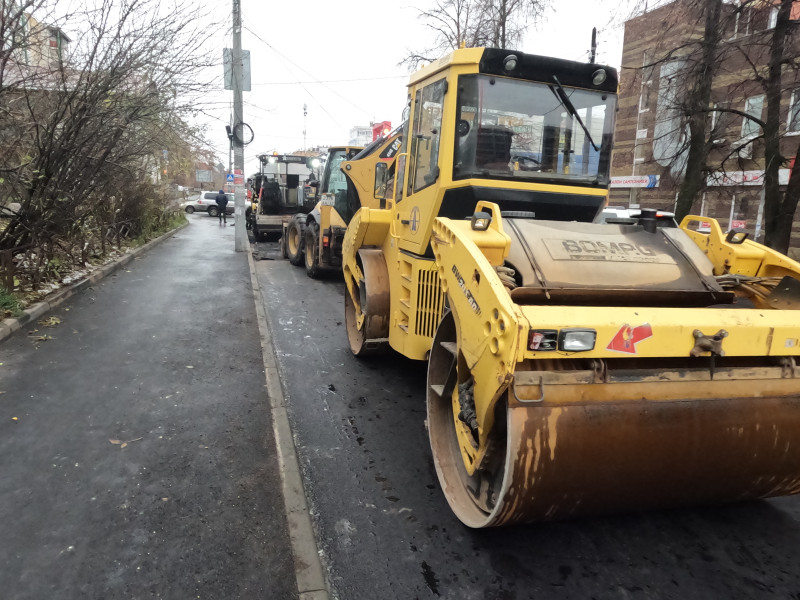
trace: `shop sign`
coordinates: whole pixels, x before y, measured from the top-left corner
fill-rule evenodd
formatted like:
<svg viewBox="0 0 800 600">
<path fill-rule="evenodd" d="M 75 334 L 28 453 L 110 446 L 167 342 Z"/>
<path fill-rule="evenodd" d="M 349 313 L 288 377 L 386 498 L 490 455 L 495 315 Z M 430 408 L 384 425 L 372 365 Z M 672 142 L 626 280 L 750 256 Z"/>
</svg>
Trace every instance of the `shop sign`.
<svg viewBox="0 0 800 600">
<path fill-rule="evenodd" d="M 640 176 L 627 176 L 611 177 L 610 188 L 641 188 L 652 189 L 658 187 L 660 179 L 660 175 L 644 175 Z"/>
</svg>

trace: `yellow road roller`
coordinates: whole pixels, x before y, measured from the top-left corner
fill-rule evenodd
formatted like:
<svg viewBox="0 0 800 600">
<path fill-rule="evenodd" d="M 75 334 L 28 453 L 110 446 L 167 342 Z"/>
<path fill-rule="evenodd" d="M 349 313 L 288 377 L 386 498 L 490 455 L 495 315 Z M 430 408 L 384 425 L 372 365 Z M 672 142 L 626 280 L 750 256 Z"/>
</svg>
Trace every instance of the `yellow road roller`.
<svg viewBox="0 0 800 600">
<path fill-rule="evenodd" d="M 787 495 L 800 492 L 800 265 L 735 231 L 724 233 L 715 220 L 691 215 L 679 225 L 646 209 L 637 217 L 593 223 L 606 202 L 618 80 L 613 68 L 496 49 L 462 48 L 418 71 L 409 81 L 409 114 L 393 181 L 393 199 L 382 208 L 362 208 L 349 223 L 343 246 L 346 327 L 350 348 L 358 357 L 390 348 L 412 359 L 427 360 L 427 425 L 434 462 L 443 493 L 460 521 L 475 528 L 606 513 Z"/>
</svg>

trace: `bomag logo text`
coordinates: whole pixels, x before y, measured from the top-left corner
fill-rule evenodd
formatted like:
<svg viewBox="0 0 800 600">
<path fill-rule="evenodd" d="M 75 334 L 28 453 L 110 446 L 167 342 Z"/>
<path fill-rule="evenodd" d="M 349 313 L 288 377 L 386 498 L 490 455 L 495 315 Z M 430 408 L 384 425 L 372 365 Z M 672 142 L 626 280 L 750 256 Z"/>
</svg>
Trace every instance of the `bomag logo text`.
<svg viewBox="0 0 800 600">
<path fill-rule="evenodd" d="M 452 266 L 452 271 L 457 281 L 459 286 L 466 298 L 469 304 L 472 308 L 476 314 L 481 315 L 481 310 L 477 302 L 471 292 L 467 288 L 464 280 L 460 273 L 455 265 Z"/>
<path fill-rule="evenodd" d="M 651 246 L 638 244 L 624 239 L 610 240 L 584 239 L 550 239 L 543 241 L 554 260 L 589 261 L 656 263 L 671 264 L 672 260 L 669 254 L 661 252 Z"/>
<path fill-rule="evenodd" d="M 626 242 L 613 242 L 605 243 L 600 241 L 588 240 L 563 240 L 562 243 L 564 248 L 568 253 L 573 254 L 628 255 L 639 255 L 647 257 L 655 256 L 657 254 L 652 249 Z"/>
</svg>

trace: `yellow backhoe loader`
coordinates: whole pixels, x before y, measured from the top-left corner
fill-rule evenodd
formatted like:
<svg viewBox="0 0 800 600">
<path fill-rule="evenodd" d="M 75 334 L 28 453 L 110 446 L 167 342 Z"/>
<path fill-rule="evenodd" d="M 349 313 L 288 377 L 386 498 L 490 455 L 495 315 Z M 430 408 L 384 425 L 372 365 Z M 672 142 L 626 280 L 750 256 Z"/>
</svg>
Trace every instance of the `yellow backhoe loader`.
<svg viewBox="0 0 800 600">
<path fill-rule="evenodd" d="M 341 271 L 342 245 L 347 225 L 356 211 L 363 206 L 380 208 L 385 204 L 387 195 L 387 181 L 394 170 L 394 162 L 400 148 L 402 130 L 399 128 L 387 135 L 378 138 L 364 148 L 330 148 L 319 190 L 321 199 L 305 218 L 303 225 L 303 249 L 306 272 L 309 277 L 316 278 L 324 271 L 333 269 Z"/>
<path fill-rule="evenodd" d="M 724 234 L 715 220 L 688 216 L 679 226 L 645 209 L 638 218 L 620 223 L 592 223 L 606 203 L 618 74 L 612 68 L 495 49 L 460 49 L 413 74 L 408 85 L 410 113 L 396 167 L 393 201 L 382 208 L 362 208 L 351 220 L 344 239 L 345 313 L 350 349 L 359 357 L 388 347 L 412 359 L 427 360 L 427 426 L 438 479 L 451 507 L 462 523 L 475 528 L 584 515 L 795 494 L 800 490 L 800 264 L 734 232 Z"/>
</svg>

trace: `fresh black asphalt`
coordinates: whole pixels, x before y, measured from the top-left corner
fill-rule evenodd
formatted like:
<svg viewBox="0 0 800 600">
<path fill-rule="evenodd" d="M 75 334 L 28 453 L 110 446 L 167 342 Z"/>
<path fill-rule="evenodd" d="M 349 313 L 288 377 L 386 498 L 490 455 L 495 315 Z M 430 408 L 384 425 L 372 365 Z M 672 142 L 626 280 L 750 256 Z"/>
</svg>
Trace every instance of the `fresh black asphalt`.
<svg viewBox="0 0 800 600">
<path fill-rule="evenodd" d="M 800 544 L 800 496 L 736 504 L 594 518 L 482 530 L 469 530 L 454 517 L 438 484 L 425 425 L 425 362 L 409 360 L 395 353 L 358 359 L 351 354 L 345 333 L 342 276 L 335 273 L 316 281 L 307 278 L 304 270 L 279 259 L 276 244 L 258 244 L 259 255 L 276 259 L 256 262 L 257 275 L 269 309 L 269 318 L 306 489 L 333 594 L 341 600 L 590 600 L 699 600 L 800 599 L 800 564 L 795 553 Z"/>
<path fill-rule="evenodd" d="M 190 225 L 108 278 L 78 294 L 0 344 L 0 599 L 15 600 L 150 598 L 183 599 L 293 599 L 297 595 L 264 378 L 260 341 L 246 254 L 234 252 L 234 226 L 221 227 L 205 215 L 191 215 Z"/>
</svg>

